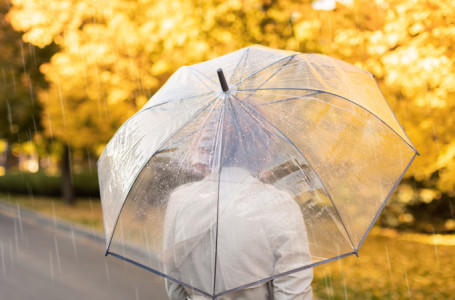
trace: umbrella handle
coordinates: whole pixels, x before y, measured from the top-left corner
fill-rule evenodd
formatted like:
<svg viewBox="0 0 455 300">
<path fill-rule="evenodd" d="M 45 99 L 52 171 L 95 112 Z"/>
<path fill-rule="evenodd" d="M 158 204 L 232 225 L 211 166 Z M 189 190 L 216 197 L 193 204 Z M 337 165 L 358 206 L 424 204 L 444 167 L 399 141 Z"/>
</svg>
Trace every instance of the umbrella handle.
<svg viewBox="0 0 455 300">
<path fill-rule="evenodd" d="M 220 84 L 222 88 L 223 92 L 227 92 L 229 89 L 228 85 L 223 72 L 221 68 L 220 67 L 217 71 L 218 76 L 219 78 Z"/>
</svg>

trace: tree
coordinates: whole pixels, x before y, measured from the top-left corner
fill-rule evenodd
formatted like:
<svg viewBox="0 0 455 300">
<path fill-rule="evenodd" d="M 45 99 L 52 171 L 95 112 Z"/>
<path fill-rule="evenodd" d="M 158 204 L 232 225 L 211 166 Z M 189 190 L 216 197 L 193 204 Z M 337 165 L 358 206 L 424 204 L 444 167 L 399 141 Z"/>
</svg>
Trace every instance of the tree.
<svg viewBox="0 0 455 300">
<path fill-rule="evenodd" d="M 56 50 L 53 44 L 41 49 L 31 44 L 22 41 L 22 33 L 15 31 L 9 21 L 7 14 L 11 6 L 10 0 L 0 0 L 0 7 L 0 108 L 0 114 L 5 117 L 0 119 L 0 137 L 8 142 L 7 152 L 6 169 L 9 169 L 14 163 L 11 148 L 14 143 L 20 143 L 31 140 L 38 133 L 42 132 L 41 119 L 42 106 L 37 96 L 37 89 L 46 87 L 46 82 L 43 75 L 39 71 L 39 66 L 45 62 L 48 62 L 52 55 Z"/>
<path fill-rule="evenodd" d="M 239 1 L 142 1 L 136 2 L 116 0 L 112 1 L 77 1 L 73 0 L 55 1 L 28 1 L 16 0 L 9 16 L 16 29 L 24 31 L 24 40 L 41 47 L 56 43 L 61 50 L 52 57 L 51 61 L 40 69 L 50 83 L 49 88 L 40 90 L 38 94 L 43 107 L 43 124 L 47 135 L 71 149 L 101 149 L 121 124 L 130 116 L 137 111 L 179 66 L 191 64 L 229 52 L 250 43 L 267 42 L 276 47 L 285 46 L 280 37 L 292 31 L 284 9 L 285 5 L 272 1 L 254 1 L 244 4 Z M 70 166 L 68 161 L 62 163 L 62 175 L 67 173 L 65 166 Z M 70 155 L 66 155 L 67 160 L 71 160 Z"/>
<path fill-rule="evenodd" d="M 333 12 L 322 12 L 320 16 L 329 16 L 332 24 L 332 33 L 321 36 L 330 41 L 325 49 L 330 54 L 355 64 L 375 74 L 381 88 L 395 113 L 421 155 L 414 162 L 407 175 L 418 182 L 416 184 L 406 179 L 398 189 L 396 200 L 402 204 L 399 211 L 405 220 L 414 220 L 406 216 L 403 204 L 417 217 L 422 214 L 416 210 L 446 211 L 445 215 L 437 214 L 442 218 L 453 218 L 453 209 L 451 204 L 455 182 L 455 146 L 453 129 L 455 120 L 453 114 L 455 107 L 455 34 L 455 5 L 453 1 L 415 0 L 367 1 L 357 0 L 352 7 L 339 5 Z M 298 26 L 305 27 L 314 24 L 315 20 L 301 20 Z M 322 18 L 317 22 L 316 31 L 323 33 Z"/>
<path fill-rule="evenodd" d="M 421 155 L 414 163 L 408 175 L 419 181 L 433 184 L 433 194 L 437 197 L 437 189 L 447 193 L 455 187 L 455 150 L 452 113 L 454 109 L 454 23 L 455 5 L 449 1 L 415 0 L 337 1 L 334 11 L 314 11 L 310 1 L 276 0 L 223 1 L 219 0 L 131 1 L 117 0 L 83 1 L 69 0 L 13 0 L 14 6 L 9 15 L 15 28 L 24 31 L 24 40 L 41 47 L 55 43 L 61 48 L 41 70 L 50 84 L 49 88 L 40 90 L 38 97 L 44 106 L 43 123 L 47 133 L 74 149 L 83 148 L 102 149 L 118 127 L 145 103 L 148 99 L 178 67 L 206 60 L 254 43 L 301 52 L 318 52 L 334 56 L 357 65 L 375 74 L 387 100 Z"/>
</svg>

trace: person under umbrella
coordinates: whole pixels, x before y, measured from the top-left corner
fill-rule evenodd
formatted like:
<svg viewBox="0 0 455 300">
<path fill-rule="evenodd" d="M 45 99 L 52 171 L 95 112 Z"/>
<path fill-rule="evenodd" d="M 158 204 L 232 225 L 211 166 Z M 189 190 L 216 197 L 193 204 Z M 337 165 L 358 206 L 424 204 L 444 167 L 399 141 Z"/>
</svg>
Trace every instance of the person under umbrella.
<svg viewBox="0 0 455 300">
<path fill-rule="evenodd" d="M 266 130 L 252 119 L 243 116 L 247 112 L 233 99 L 225 98 L 224 113 L 214 113 L 201 130 L 191 136 L 193 140 L 188 154 L 195 171 L 208 174 L 203 180 L 183 185 L 174 190 L 169 199 L 164 225 L 164 253 L 168 254 L 166 272 L 174 278 L 191 278 L 190 285 L 206 291 L 219 290 L 232 290 L 226 294 L 219 295 L 216 299 L 220 300 L 241 299 L 307 300 L 312 298 L 311 282 L 313 277 L 312 268 L 274 278 L 269 278 L 256 281 L 264 274 L 278 274 L 280 269 L 289 270 L 301 266 L 303 262 L 311 263 L 311 258 L 304 221 L 300 208 L 291 195 L 278 189 L 272 185 L 261 182 L 261 174 L 271 166 L 273 151 L 255 151 L 261 149 L 270 149 L 273 143 Z M 199 299 L 211 299 L 196 290 L 166 278 L 166 289 L 171 300 Z M 214 209 L 213 194 L 219 192 L 218 218 L 209 212 Z M 245 282 L 250 283 L 247 287 L 232 291 L 234 287 L 242 286 Z M 213 189 L 213 184 L 219 180 L 219 191 Z M 223 242 L 215 245 L 218 236 L 223 238 Z M 257 153 L 254 159 L 249 155 L 252 151 Z M 215 258 L 210 249 L 217 248 Z M 216 161 L 217 156 L 221 156 L 220 161 Z"/>
<path fill-rule="evenodd" d="M 106 241 L 106 254 L 122 259 L 166 278 L 169 292 L 174 298 L 231 299 L 260 298 L 296 299 L 307 297 L 311 278 L 311 267 L 352 255 L 356 255 L 393 191 L 418 153 L 385 100 L 372 74 L 347 63 L 327 56 L 279 50 L 255 45 L 194 65 L 179 68 L 143 108 L 122 125 L 106 147 L 97 165 L 99 176 Z M 223 66 L 228 79 L 220 88 L 215 77 L 217 66 Z"/>
</svg>

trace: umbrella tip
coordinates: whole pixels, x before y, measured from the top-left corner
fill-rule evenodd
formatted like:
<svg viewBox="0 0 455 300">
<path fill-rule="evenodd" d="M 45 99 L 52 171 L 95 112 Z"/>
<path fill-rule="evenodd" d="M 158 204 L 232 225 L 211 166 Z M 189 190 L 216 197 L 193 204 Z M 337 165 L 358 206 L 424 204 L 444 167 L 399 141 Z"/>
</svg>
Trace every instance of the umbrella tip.
<svg viewBox="0 0 455 300">
<path fill-rule="evenodd" d="M 227 92 L 229 89 L 228 85 L 223 72 L 221 68 L 218 68 L 217 70 L 218 76 L 223 92 Z"/>
</svg>

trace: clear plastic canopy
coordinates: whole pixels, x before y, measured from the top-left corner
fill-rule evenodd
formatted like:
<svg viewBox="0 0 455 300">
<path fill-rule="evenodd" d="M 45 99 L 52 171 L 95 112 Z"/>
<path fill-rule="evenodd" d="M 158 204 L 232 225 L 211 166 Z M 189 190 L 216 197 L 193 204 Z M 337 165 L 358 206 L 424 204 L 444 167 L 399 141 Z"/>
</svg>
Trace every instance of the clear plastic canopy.
<svg viewBox="0 0 455 300">
<path fill-rule="evenodd" d="M 179 69 L 145 106 L 122 126 L 108 144 L 98 163 L 106 242 L 106 252 L 145 268 L 179 284 L 188 290 L 211 298 L 295 272 L 301 272 L 313 266 L 356 253 L 376 219 L 417 153 L 381 93 L 372 75 L 354 66 L 324 55 L 295 53 L 256 46 L 252 46 L 206 62 Z M 217 75 L 217 68 L 222 68 L 230 89 L 222 92 Z"/>
</svg>

